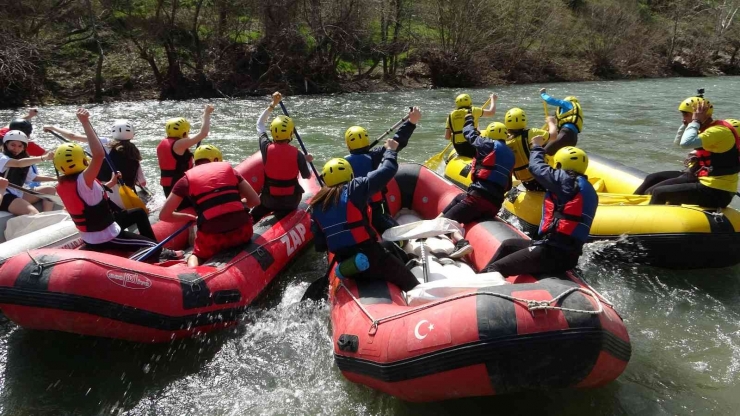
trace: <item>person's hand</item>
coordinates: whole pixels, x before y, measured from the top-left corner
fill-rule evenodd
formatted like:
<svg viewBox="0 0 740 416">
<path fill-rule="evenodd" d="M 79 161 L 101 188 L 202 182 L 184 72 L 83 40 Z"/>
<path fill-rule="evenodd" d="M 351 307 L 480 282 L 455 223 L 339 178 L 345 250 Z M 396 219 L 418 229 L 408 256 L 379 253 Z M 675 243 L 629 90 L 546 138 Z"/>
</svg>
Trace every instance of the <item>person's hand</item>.
<svg viewBox="0 0 740 416">
<path fill-rule="evenodd" d="M 282 99 L 282 94 L 279 92 L 274 92 L 272 95 L 272 107 L 274 107 L 278 105 Z"/>
<path fill-rule="evenodd" d="M 531 139 L 531 144 L 534 146 L 543 146 L 544 142 L 544 136 L 540 135 L 536 136 Z"/>
<path fill-rule="evenodd" d="M 312 163 L 314 159 L 313 158 L 312 154 L 309 153 L 305 155 L 305 158 L 308 163 Z"/>
<path fill-rule="evenodd" d="M 84 108 L 79 108 L 77 111 L 76 115 L 78 119 L 81 123 L 85 123 L 89 122 L 90 114 L 88 110 Z"/>
<path fill-rule="evenodd" d="M 213 113 L 215 109 L 213 105 L 207 104 L 204 110 L 204 114 L 205 116 L 209 116 Z"/>
<path fill-rule="evenodd" d="M 28 114 L 27 118 L 32 118 L 38 115 L 38 109 L 34 107 L 35 108 L 30 108 Z"/>
<path fill-rule="evenodd" d="M 546 88 L 542 88 L 539 90 L 540 94 L 545 93 L 546 93 Z"/>
<path fill-rule="evenodd" d="M 7 188 L 9 183 L 8 179 L 4 178 L 5 177 L 0 177 L 0 194 L 4 194 Z"/>
<path fill-rule="evenodd" d="M 489 98 L 490 98 L 492 102 L 496 102 L 498 98 L 498 95 L 496 93 L 492 93 Z"/>
<path fill-rule="evenodd" d="M 45 132 L 51 132 L 55 131 L 55 127 L 53 126 L 43 126 L 42 130 Z"/>
<path fill-rule="evenodd" d="M 396 141 L 392 139 L 387 139 L 384 145 L 385 148 L 391 150 L 396 151 L 399 145 L 400 144 Z"/>
<path fill-rule="evenodd" d="M 420 120 L 422 116 L 421 112 L 419 107 L 414 107 L 409 111 L 408 116 L 408 120 L 413 124 L 417 124 Z"/>
<path fill-rule="evenodd" d="M 692 121 L 696 121 L 700 123 L 700 124 L 704 124 L 709 117 L 707 113 L 710 108 L 706 101 L 703 100 L 698 103 L 692 116 Z"/>
<path fill-rule="evenodd" d="M 51 152 L 51 151 L 41 156 L 42 160 L 49 161 L 53 160 L 54 158 L 54 152 Z"/>
<path fill-rule="evenodd" d="M 116 182 L 116 181 L 121 179 L 122 177 L 122 175 L 120 171 L 116 171 L 111 177 L 111 182 Z"/>
<path fill-rule="evenodd" d="M 546 116 L 546 122 L 549 124 L 556 124 L 557 122 L 557 121 L 556 117 L 552 116 L 548 116 L 547 118 Z"/>
</svg>

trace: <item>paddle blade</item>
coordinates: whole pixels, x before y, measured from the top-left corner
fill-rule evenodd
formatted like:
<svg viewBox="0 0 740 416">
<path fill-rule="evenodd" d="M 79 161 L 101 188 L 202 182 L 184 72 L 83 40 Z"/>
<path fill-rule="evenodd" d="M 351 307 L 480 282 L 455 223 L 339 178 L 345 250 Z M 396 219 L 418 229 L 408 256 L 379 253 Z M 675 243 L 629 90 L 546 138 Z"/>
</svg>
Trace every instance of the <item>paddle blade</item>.
<svg viewBox="0 0 740 416">
<path fill-rule="evenodd" d="M 451 141 L 441 152 L 433 156 L 426 161 L 425 161 L 424 165 L 431 170 L 434 171 L 438 168 L 443 161 L 445 154 L 452 145 Z"/>
<path fill-rule="evenodd" d="M 325 275 L 311 283 L 302 297 L 301 301 L 309 300 L 315 301 L 326 300 L 328 297 L 329 283 L 329 279 L 327 275 Z"/>
<path fill-rule="evenodd" d="M 142 208 L 148 213 L 148 208 L 147 210 L 146 205 L 132 189 L 124 184 L 120 183 L 119 186 L 118 192 L 125 209 L 129 209 Z"/>
<path fill-rule="evenodd" d="M 37 144 L 33 142 L 28 142 L 27 149 L 26 149 L 29 156 L 36 157 L 44 155 L 47 151 L 41 147 Z"/>
</svg>

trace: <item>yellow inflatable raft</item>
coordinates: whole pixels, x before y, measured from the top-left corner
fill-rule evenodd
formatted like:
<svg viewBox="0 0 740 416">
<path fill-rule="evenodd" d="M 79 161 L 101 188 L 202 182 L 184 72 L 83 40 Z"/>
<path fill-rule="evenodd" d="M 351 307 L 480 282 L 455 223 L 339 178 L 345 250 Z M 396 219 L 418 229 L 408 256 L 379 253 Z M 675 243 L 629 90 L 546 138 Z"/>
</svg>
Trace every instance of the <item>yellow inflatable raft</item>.
<svg viewBox="0 0 740 416">
<path fill-rule="evenodd" d="M 587 174 L 590 181 L 599 193 L 599 204 L 590 234 L 591 241 L 610 240 L 615 242 L 597 250 L 601 257 L 670 268 L 713 268 L 731 266 L 740 263 L 740 212 L 730 207 L 720 210 L 709 210 L 696 206 L 648 205 L 650 196 L 631 195 L 642 182 L 647 173 L 590 153 Z M 532 237 L 536 236 L 541 216 L 543 193 L 528 191 L 521 186 L 511 191 L 504 203 L 504 210 L 517 218 L 520 228 Z M 445 177 L 464 189 L 470 182 L 470 158 L 458 157 L 453 153 L 448 159 L 445 168 Z"/>
</svg>

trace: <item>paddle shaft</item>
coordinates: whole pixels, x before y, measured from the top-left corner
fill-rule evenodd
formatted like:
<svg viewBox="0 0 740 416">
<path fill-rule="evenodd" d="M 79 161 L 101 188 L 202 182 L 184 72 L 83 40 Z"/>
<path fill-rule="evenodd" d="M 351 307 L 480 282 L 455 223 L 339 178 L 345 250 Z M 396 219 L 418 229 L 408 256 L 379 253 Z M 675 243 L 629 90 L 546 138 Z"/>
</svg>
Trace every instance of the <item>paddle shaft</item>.
<svg viewBox="0 0 740 416">
<path fill-rule="evenodd" d="M 297 139 L 305 155 L 309 155 L 306 148 L 296 128 L 294 126 L 294 132 Z M 320 186 L 324 186 L 323 181 L 317 171 L 313 163 L 309 162 L 315 176 Z M 290 116 L 285 106 L 281 100 L 279 104 L 284 114 L 288 117 Z"/>
<path fill-rule="evenodd" d="M 63 202 L 60 197 L 56 195 L 46 194 L 42 193 L 16 185 L 12 183 L 8 183 L 8 187 L 11 188 L 16 189 L 27 194 L 35 196 L 39 198 L 48 200 L 60 206 L 64 206 Z"/>
<path fill-rule="evenodd" d="M 166 243 L 170 241 L 182 232 L 187 229 L 192 225 L 192 222 L 187 222 L 181 227 L 172 234 L 163 240 L 155 246 L 139 255 L 138 258 L 132 259 L 138 262 L 139 261 L 143 261 L 149 258 L 154 252 L 163 247 Z"/>
<path fill-rule="evenodd" d="M 384 138 L 389 134 L 395 130 L 402 124 L 406 121 L 408 120 L 409 116 L 407 115 L 392 126 L 370 144 L 369 148 L 373 148 L 375 146 Z"/>
</svg>

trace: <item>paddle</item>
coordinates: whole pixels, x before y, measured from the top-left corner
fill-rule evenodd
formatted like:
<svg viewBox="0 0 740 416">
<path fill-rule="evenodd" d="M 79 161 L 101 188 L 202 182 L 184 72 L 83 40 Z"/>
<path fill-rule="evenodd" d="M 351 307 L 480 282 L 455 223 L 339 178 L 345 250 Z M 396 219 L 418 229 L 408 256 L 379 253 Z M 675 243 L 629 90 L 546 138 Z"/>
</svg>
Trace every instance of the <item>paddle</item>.
<svg viewBox="0 0 740 416">
<path fill-rule="evenodd" d="M 41 199 L 45 199 L 54 203 L 61 206 L 64 206 L 62 199 L 58 195 L 45 194 L 10 183 L 8 183 L 8 187 L 11 188 L 16 189 L 20 191 L 37 197 Z"/>
<path fill-rule="evenodd" d="M 185 230 L 189 228 L 192 224 L 192 222 L 187 222 L 181 227 L 174 232 L 174 233 L 167 237 L 155 246 L 143 252 L 133 255 L 130 259 L 138 262 L 146 260 L 148 258 L 155 252 L 161 248 L 168 242 Z"/>
<path fill-rule="evenodd" d="M 423 165 L 434 172 L 444 160 L 444 155 L 453 144 L 454 140 L 454 135 L 450 138 L 450 143 L 439 153 L 426 160 Z M 491 100 L 489 96 L 489 99 L 484 103 L 482 107 L 487 106 Z"/>
<path fill-rule="evenodd" d="M 329 276 L 337 262 L 337 258 L 335 255 L 332 259 L 326 272 L 322 277 L 317 279 L 310 284 L 301 299 L 301 302 L 309 299 L 317 302 L 323 299 L 326 299 L 328 295 L 329 281 Z"/>
<path fill-rule="evenodd" d="M 371 148 L 377 145 L 382 139 L 395 130 L 403 123 L 408 120 L 409 116 L 407 115 L 397 122 L 397 123 L 392 126 L 370 144 L 369 148 Z"/>
<path fill-rule="evenodd" d="M 294 126 L 294 132 L 297 139 L 305 155 L 308 154 L 307 150 L 296 128 Z M 317 171 L 313 163 L 309 162 L 315 176 L 320 186 L 324 186 L 323 181 Z M 290 116 L 285 106 L 281 100 L 279 104 L 284 114 L 288 117 Z"/>
<path fill-rule="evenodd" d="M 47 131 L 50 133 L 54 136 L 59 140 L 65 143 L 70 143 L 71 141 L 70 140 L 65 138 L 57 133 L 53 131 Z M 152 196 L 152 193 L 144 186 L 138 183 L 136 183 L 137 187 L 138 185 L 142 191 L 148 196 Z M 92 156 L 89 152 L 85 151 L 85 153 L 88 157 L 92 157 Z M 106 161 L 107 159 L 107 151 L 106 153 Z"/>
</svg>

